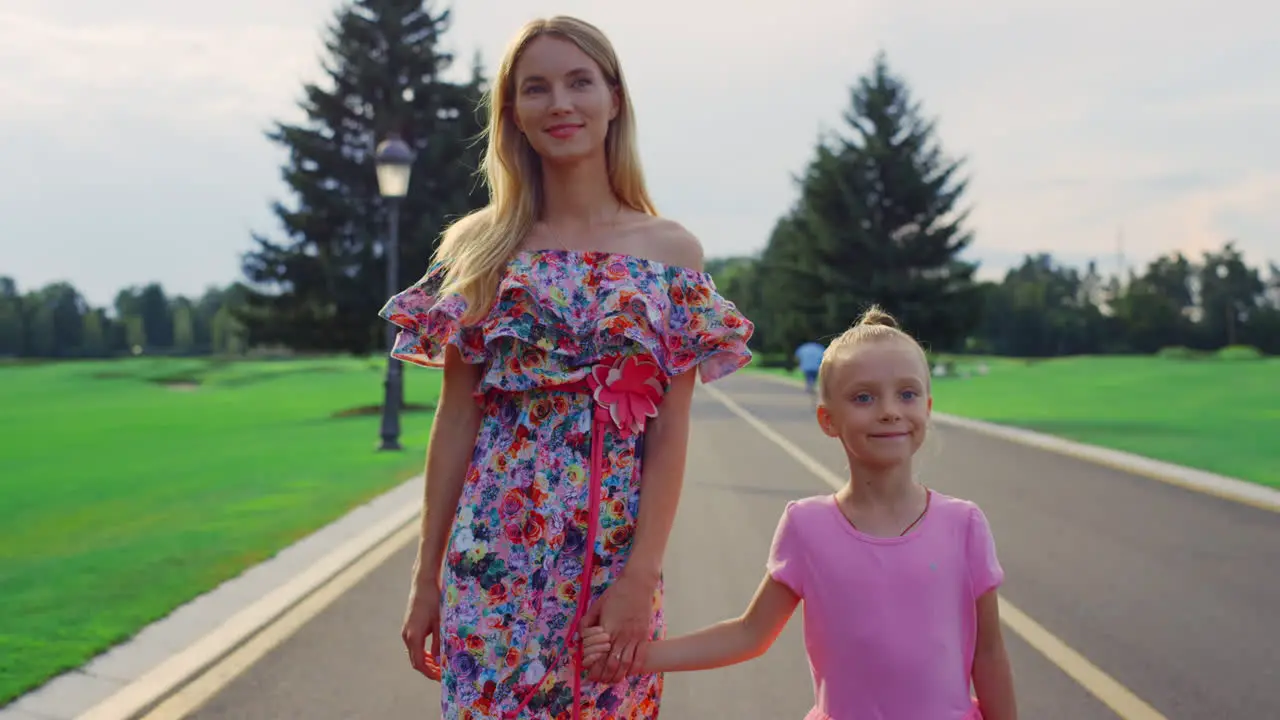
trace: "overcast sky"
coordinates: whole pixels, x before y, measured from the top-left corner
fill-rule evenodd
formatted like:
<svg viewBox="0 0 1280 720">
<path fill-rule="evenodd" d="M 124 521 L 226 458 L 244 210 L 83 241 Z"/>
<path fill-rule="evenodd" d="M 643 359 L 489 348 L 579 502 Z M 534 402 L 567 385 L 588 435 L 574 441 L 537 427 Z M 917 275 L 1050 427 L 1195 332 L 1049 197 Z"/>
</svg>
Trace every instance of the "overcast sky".
<svg viewBox="0 0 1280 720">
<path fill-rule="evenodd" d="M 649 184 L 661 211 L 697 233 L 711 256 L 760 250 L 775 220 L 796 198 L 792 176 L 802 170 L 820 130 L 839 126 L 851 84 L 882 48 L 937 123 L 945 150 L 969 160 L 974 256 L 990 277 L 1029 252 L 1050 251 L 1072 264 L 1098 257 L 1106 271 L 1115 267 L 1119 237 L 1130 265 L 1178 248 L 1195 254 L 1235 237 L 1254 263 L 1280 257 L 1280 4 L 1246 0 L 956 0 L 650 0 L 646 2 L 457 0 L 447 44 L 459 54 L 462 74 L 477 49 L 491 68 L 521 22 L 542 14 L 573 13 L 600 25 L 615 42 L 632 86 Z M 339 4 L 331 0 L 222 0 L 212 3 L 135 0 L 0 0 L 0 274 L 14 276 L 23 290 L 59 279 L 73 282 L 95 304 L 108 304 L 119 287 L 159 280 L 170 291 L 190 295 L 237 278 L 251 230 L 278 234 L 267 203 L 284 194 L 277 170 L 283 156 L 261 135 L 273 118 L 294 119 L 301 83 L 317 78 L 322 30 Z"/>
</svg>

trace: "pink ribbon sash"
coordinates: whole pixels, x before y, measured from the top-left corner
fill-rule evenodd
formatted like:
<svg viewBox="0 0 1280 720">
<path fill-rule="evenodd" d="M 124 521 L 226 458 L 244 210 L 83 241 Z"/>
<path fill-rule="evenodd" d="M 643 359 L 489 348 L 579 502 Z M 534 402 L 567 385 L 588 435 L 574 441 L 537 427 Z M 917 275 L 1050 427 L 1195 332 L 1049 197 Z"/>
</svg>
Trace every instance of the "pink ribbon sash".
<svg viewBox="0 0 1280 720">
<path fill-rule="evenodd" d="M 591 597 L 591 580 L 594 570 L 594 547 L 598 530 L 604 468 L 603 447 L 604 435 L 611 427 L 623 437 L 643 433 L 647 420 L 656 416 L 665 391 L 665 375 L 652 359 L 637 355 L 604 360 L 593 366 L 585 379 L 544 389 L 589 393 L 594 401 L 588 493 L 588 523 L 584 552 L 583 570 L 580 576 L 575 614 L 565 633 L 561 648 L 540 679 L 534 683 L 519 706 L 506 717 L 513 720 L 526 708 L 561 657 L 561 652 L 572 643 L 574 672 L 572 717 L 576 720 L 581 718 L 582 645 L 577 636 Z"/>
</svg>

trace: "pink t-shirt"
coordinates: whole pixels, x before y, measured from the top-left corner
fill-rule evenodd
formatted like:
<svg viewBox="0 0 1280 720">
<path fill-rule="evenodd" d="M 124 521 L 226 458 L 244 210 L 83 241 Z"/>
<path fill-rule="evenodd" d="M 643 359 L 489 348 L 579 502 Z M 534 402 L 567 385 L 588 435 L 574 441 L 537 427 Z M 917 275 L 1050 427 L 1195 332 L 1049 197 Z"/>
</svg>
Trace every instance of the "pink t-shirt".
<svg viewBox="0 0 1280 720">
<path fill-rule="evenodd" d="M 802 597 L 805 643 L 814 681 L 816 705 L 807 717 L 812 720 L 973 720 L 981 717 L 969 692 L 976 637 L 976 598 L 1001 584 L 1003 575 L 987 520 L 976 504 L 933 491 L 927 514 L 905 537 L 880 538 L 857 531 L 843 515 L 832 494 L 789 502 L 777 528 L 767 566 L 770 575 Z"/>
</svg>

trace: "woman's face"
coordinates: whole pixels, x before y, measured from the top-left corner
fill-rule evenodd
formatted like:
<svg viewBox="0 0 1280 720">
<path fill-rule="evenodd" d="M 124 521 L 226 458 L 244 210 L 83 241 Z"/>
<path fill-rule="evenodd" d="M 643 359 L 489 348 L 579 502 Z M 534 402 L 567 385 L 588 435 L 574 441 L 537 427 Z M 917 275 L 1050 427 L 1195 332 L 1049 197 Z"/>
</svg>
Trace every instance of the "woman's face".
<svg viewBox="0 0 1280 720">
<path fill-rule="evenodd" d="M 538 154 L 547 162 L 571 162 L 593 156 L 603 151 L 610 123 L 618 113 L 618 96 L 606 81 L 598 65 L 572 42 L 544 34 L 532 41 L 524 50 L 515 67 L 513 120 Z"/>
</svg>

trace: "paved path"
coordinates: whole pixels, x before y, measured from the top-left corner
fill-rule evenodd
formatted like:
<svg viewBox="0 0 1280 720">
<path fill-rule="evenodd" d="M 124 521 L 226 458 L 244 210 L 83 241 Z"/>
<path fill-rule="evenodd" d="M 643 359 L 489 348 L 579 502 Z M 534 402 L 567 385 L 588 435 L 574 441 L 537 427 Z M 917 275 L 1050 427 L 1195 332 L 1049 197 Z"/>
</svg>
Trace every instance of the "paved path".
<svg viewBox="0 0 1280 720">
<path fill-rule="evenodd" d="M 1225 720 L 1280 717 L 1280 572 L 1280 516 L 962 430 L 940 427 L 923 453 L 923 478 L 938 490 L 977 500 L 990 518 L 1007 575 L 1004 597 L 1169 719 Z M 201 720 L 339 720 L 437 717 L 437 687 L 410 672 L 397 636 L 412 553 L 405 546 L 226 686 L 192 716 Z M 772 530 L 786 500 L 830 491 L 824 482 L 706 392 L 698 393 L 686 485 L 667 565 L 670 629 L 677 633 L 738 613 L 758 583 Z M 758 661 L 721 671 L 669 675 L 663 718 L 801 718 L 810 704 L 811 689 L 796 616 L 773 649 Z M 1023 717 L 1035 720 L 1098 720 L 1117 717 L 1101 701 L 1013 632 L 1008 633 Z M 816 431 L 803 393 L 744 372 L 714 386 L 836 474 L 844 466 L 841 449 Z"/>
</svg>

